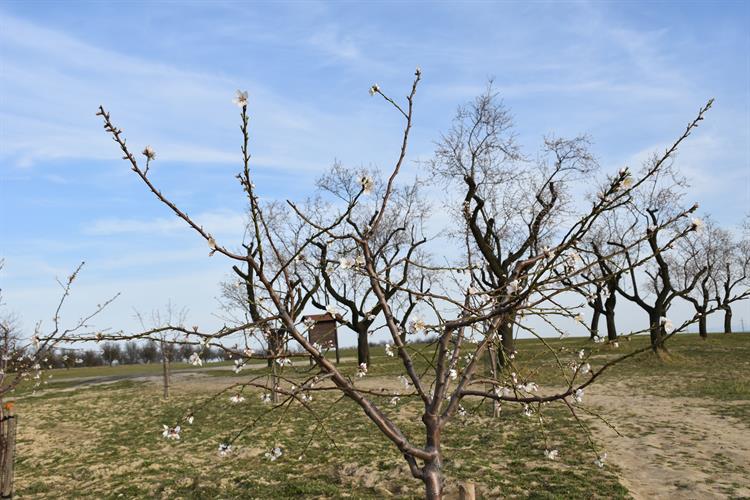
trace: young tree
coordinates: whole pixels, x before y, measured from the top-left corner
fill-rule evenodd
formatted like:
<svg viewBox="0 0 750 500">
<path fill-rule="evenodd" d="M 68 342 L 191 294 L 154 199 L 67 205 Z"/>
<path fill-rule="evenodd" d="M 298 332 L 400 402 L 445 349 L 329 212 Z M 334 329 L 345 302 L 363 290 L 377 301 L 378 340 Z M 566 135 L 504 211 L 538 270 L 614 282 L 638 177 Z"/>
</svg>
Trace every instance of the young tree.
<svg viewBox="0 0 750 500">
<path fill-rule="evenodd" d="M 460 265 L 440 272 L 464 271 L 452 286 L 447 284 L 439 290 L 421 290 L 408 283 L 398 286 L 400 292 L 389 298 L 385 291 L 398 283 L 378 257 L 378 233 L 385 224 L 406 156 L 420 74 L 418 69 L 406 102 L 398 103 L 374 84 L 370 94 L 383 98 L 403 119 L 402 143 L 369 217 L 358 219 L 353 216 L 361 200 L 371 197 L 375 179 L 360 178 L 358 193 L 336 212 L 321 220 L 290 203 L 298 219 L 307 229 L 292 248 L 278 238 L 266 207 L 261 205 L 249 169 L 247 94 L 239 91 L 236 102 L 241 108 L 244 165 L 239 177 L 250 206 L 253 245 L 250 251 L 234 252 L 218 242 L 153 184 L 148 171 L 155 154 L 147 147 L 145 168 L 131 153 L 119 128 L 115 127 L 108 112 L 99 108 L 106 130 L 120 147 L 127 162 L 148 189 L 206 242 L 211 251 L 245 267 L 243 279 L 251 280 L 264 299 L 258 318 L 244 328 L 270 328 L 275 324 L 313 359 L 318 372 L 302 380 L 277 378 L 267 382 L 255 376 L 241 385 L 275 391 L 284 397 L 275 407 L 297 403 L 310 410 L 308 394 L 312 391 L 334 391 L 352 400 L 403 456 L 413 476 L 423 482 L 427 499 L 443 497 L 443 435 L 454 416 L 465 411 L 461 404 L 468 397 L 519 404 L 525 415 L 539 414 L 556 401 L 573 411 L 583 398 L 583 391 L 612 365 L 649 348 L 641 349 L 591 370 L 586 351 L 559 365 L 561 383 L 540 394 L 530 372 L 508 356 L 508 365 L 489 377 L 481 373 L 478 361 L 496 340 L 498 331 L 521 315 L 537 317 L 558 330 L 557 319 L 575 315 L 557 303 L 558 297 L 571 291 L 561 278 L 574 279 L 583 272 L 576 248 L 603 214 L 615 209 L 637 188 L 659 172 L 665 160 L 657 161 L 627 188 L 628 171 L 617 175 L 590 207 L 575 207 L 566 195 L 568 183 L 574 182 L 593 165 L 583 139 L 546 139 L 544 149 L 548 160 L 517 170 L 496 167 L 499 160 L 522 159 L 515 146 L 509 147 L 502 130 L 508 125 L 491 92 L 461 114 L 454 130 L 447 135 L 433 167 L 451 183 L 461 184 L 463 220 L 450 229 L 456 234 L 465 234 L 467 255 Z M 329 263 L 307 258 L 317 244 L 348 249 L 349 254 L 336 257 L 355 259 L 355 271 L 363 277 L 381 311 L 383 327 L 392 340 L 388 348 L 401 362 L 405 391 L 374 391 L 358 381 L 367 376 L 367 363 L 361 363 L 357 378 L 346 375 L 306 338 L 307 323 L 300 321 L 300 305 L 307 293 L 324 280 L 323 270 Z M 404 306 L 396 297 L 417 299 L 431 318 L 410 321 L 408 331 L 436 334 L 426 372 L 418 371 L 397 312 Z M 382 398 L 410 397 L 421 403 L 422 445 L 406 436 Z M 663 249 L 648 233 L 608 252 L 616 256 L 649 239 L 657 256 Z M 225 336 L 227 328 L 209 335 L 196 328 L 183 333 L 203 340 Z M 519 202 L 515 205 L 496 195 L 508 182 L 517 187 L 507 195 Z M 399 249 L 395 262 L 410 261 L 409 245 Z M 684 132 L 686 137 L 708 109 L 710 102 Z M 571 355 L 550 347 L 550 359 Z M 231 452 L 231 442 L 223 442 L 219 452 Z M 652 256 L 643 256 L 628 266 L 637 266 Z M 302 260 L 305 272 L 294 270 Z M 180 433 L 176 426 L 166 434 Z M 669 158 L 677 146 L 666 152 Z M 298 281 L 307 280 L 305 289 Z M 603 455 L 596 459 L 603 466 Z"/>
</svg>

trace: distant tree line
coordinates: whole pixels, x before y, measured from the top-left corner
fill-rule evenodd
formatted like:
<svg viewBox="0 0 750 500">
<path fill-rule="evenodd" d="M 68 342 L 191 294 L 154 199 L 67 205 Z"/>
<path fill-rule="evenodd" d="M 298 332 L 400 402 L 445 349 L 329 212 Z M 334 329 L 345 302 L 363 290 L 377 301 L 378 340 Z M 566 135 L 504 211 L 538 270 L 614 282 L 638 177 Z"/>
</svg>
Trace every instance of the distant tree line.
<svg viewBox="0 0 750 500">
<path fill-rule="evenodd" d="M 47 353 L 46 358 L 45 368 L 67 368 L 101 366 L 117 364 L 148 364 L 161 362 L 161 349 L 158 342 L 151 340 L 144 342 L 137 342 L 133 341 L 124 343 L 104 342 L 100 347 L 84 349 L 56 349 Z M 191 355 L 199 350 L 196 346 L 186 345 L 178 345 L 165 343 L 165 350 L 170 362 L 187 362 Z M 201 357 L 207 361 L 221 361 L 229 359 L 227 353 L 219 348 L 211 348 L 202 351 Z M 14 357 L 22 358 L 23 352 L 19 351 Z"/>
</svg>

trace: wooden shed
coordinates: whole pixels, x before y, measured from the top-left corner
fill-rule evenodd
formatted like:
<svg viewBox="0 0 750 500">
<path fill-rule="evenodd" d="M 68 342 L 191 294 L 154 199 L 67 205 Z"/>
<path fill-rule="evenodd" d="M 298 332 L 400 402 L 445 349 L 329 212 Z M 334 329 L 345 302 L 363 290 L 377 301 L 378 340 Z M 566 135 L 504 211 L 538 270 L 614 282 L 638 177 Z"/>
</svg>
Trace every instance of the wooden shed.
<svg viewBox="0 0 750 500">
<path fill-rule="evenodd" d="M 309 340 L 312 344 L 316 343 L 322 346 L 335 349 L 336 359 L 337 365 L 340 361 L 339 354 L 339 348 L 337 330 L 337 319 L 330 313 L 313 315 L 307 315 L 303 317 L 303 321 L 309 319 L 314 321 L 314 325 L 309 329 Z"/>
</svg>

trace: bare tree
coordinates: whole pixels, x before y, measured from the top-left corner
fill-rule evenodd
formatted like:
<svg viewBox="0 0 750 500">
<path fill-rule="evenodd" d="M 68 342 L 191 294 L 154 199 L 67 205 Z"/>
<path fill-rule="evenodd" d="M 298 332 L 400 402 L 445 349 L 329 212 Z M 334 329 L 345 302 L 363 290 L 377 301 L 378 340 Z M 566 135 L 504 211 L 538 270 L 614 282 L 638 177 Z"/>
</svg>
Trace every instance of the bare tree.
<svg viewBox="0 0 750 500">
<path fill-rule="evenodd" d="M 158 330 L 158 346 L 162 364 L 163 386 L 163 395 L 164 399 L 169 399 L 170 381 L 170 366 L 171 362 L 175 356 L 176 350 L 175 346 L 176 342 L 175 335 L 178 333 L 172 329 L 170 325 L 178 325 L 184 330 L 184 324 L 187 317 L 187 309 L 183 308 L 178 311 L 169 300 L 163 312 L 157 309 L 152 311 L 150 322 L 152 326 L 151 330 Z M 144 330 L 147 330 L 146 321 L 140 312 L 136 311 L 135 315 Z"/>
<path fill-rule="evenodd" d="M 118 343 L 114 342 L 105 342 L 101 348 L 101 354 L 104 362 L 111 366 L 115 361 L 119 362 L 122 356 L 122 351 L 121 347 Z"/>
<path fill-rule="evenodd" d="M 619 274 L 627 277 L 625 281 L 619 279 L 616 288 L 621 296 L 634 303 L 647 313 L 652 350 L 659 356 L 666 356 L 665 340 L 675 327 L 666 314 L 675 298 L 687 296 L 707 271 L 706 267 L 701 267 L 688 282 L 680 284 L 676 279 L 673 261 L 667 255 L 679 241 L 698 229 L 702 223 L 698 218 L 682 222 L 698 209 L 697 203 L 687 209 L 682 206 L 683 189 L 687 184 L 685 179 L 674 166 L 674 156 L 679 146 L 691 133 L 703 118 L 703 113 L 712 105 L 710 100 L 695 120 L 690 123 L 682 135 L 662 154 L 655 154 L 642 166 L 641 173 L 642 179 L 632 189 L 632 195 L 627 203 L 630 221 L 625 223 L 626 229 L 615 239 L 608 242 L 609 246 L 619 248 L 624 256 L 624 267 L 615 270 L 610 266 L 603 266 L 609 274 Z M 647 261 L 647 266 L 637 266 L 637 262 Z"/>
<path fill-rule="evenodd" d="M 405 338 L 406 326 L 418 300 L 407 290 L 416 289 L 424 292 L 429 288 L 430 274 L 424 265 L 428 256 L 420 249 L 427 241 L 423 234 L 423 226 L 430 208 L 420 197 L 419 187 L 420 181 L 411 184 L 393 187 L 390 204 L 385 208 L 381 224 L 372 230 L 370 236 L 376 268 L 382 269 L 385 277 L 383 288 L 385 298 L 399 314 L 399 321 Z M 313 248 L 317 251 L 312 259 L 316 263 L 315 270 L 322 278 L 322 284 L 312 296 L 312 304 L 322 310 L 343 308 L 344 314 L 335 314 L 340 322 L 357 335 L 358 363 L 370 365 L 369 337 L 382 312 L 382 308 L 367 277 L 359 269 L 365 262 L 363 255 L 345 238 L 337 237 L 312 242 Z M 376 173 L 363 169 L 349 169 L 337 162 L 317 183 L 320 190 L 346 206 L 352 206 L 347 222 L 358 227 L 366 227 L 376 208 L 375 201 L 385 193 L 387 187 Z M 354 202 L 362 192 L 362 179 L 372 179 L 372 196 Z M 323 214 L 333 208 L 330 204 L 317 207 L 316 220 L 322 220 Z M 309 280 L 317 286 L 320 280 Z"/>
<path fill-rule="evenodd" d="M 741 239 L 734 238 L 731 232 L 724 230 L 719 230 L 716 235 L 717 241 L 716 245 L 719 253 L 716 264 L 715 272 L 711 276 L 714 299 L 720 309 L 724 311 L 724 333 L 732 333 L 732 304 L 750 297 L 750 252 L 750 227 L 747 216 Z"/>
<path fill-rule="evenodd" d="M 703 339 L 708 336 L 707 321 L 710 304 L 715 298 L 711 281 L 716 279 L 720 269 L 719 260 L 724 252 L 722 245 L 726 244 L 726 231 L 718 227 L 708 215 L 701 220 L 697 220 L 699 225 L 698 229 L 679 241 L 677 245 L 677 253 L 668 257 L 670 267 L 673 271 L 681 289 L 686 291 L 681 296 L 692 304 L 699 317 L 699 334 Z M 697 275 L 698 279 L 695 286 L 690 287 Z"/>
<path fill-rule="evenodd" d="M 541 161 L 516 168 L 509 163 L 524 160 L 514 142 L 509 140 L 509 119 L 491 91 L 460 112 L 454 129 L 443 138 L 432 170 L 461 192 L 460 209 L 463 218 L 450 229 L 455 234 L 464 234 L 466 254 L 458 266 L 429 266 L 435 271 L 453 277 L 438 289 L 426 289 L 399 281 L 403 274 L 387 275 L 394 263 L 427 266 L 414 260 L 408 251 L 422 239 L 410 236 L 393 261 L 378 258 L 381 229 L 389 224 L 388 211 L 398 194 L 399 177 L 406 158 L 416 93 L 422 72 L 417 70 L 411 90 L 403 103 L 395 101 L 374 84 L 370 94 L 383 98 L 403 119 L 401 144 L 392 168 L 385 174 L 370 216 L 359 218 L 357 208 L 374 192 L 375 178 L 360 177 L 356 194 L 324 219 L 289 202 L 299 224 L 305 227 L 298 240 L 278 236 L 270 208 L 261 204 L 249 168 L 247 94 L 239 92 L 236 101 L 241 109 L 244 169 L 238 177 L 248 200 L 253 243 L 237 253 L 218 242 L 153 184 L 148 174 L 155 153 L 147 147 L 144 167 L 129 150 L 123 135 L 103 108 L 98 109 L 106 130 L 120 147 L 126 161 L 155 197 L 206 241 L 211 255 L 218 254 L 236 263 L 244 280 L 252 285 L 257 316 L 246 324 L 210 333 L 169 326 L 204 345 L 246 329 L 277 330 L 295 341 L 314 362 L 317 372 L 299 379 L 285 376 L 286 362 L 279 363 L 281 372 L 269 381 L 260 374 L 232 387 L 255 387 L 284 396 L 273 408 L 282 408 L 297 403 L 310 412 L 309 394 L 314 391 L 333 391 L 352 400 L 402 454 L 413 476 L 423 482 L 427 499 L 443 497 L 442 436 L 453 417 L 466 411 L 461 402 L 484 399 L 520 405 L 523 415 L 541 415 L 548 404 L 559 403 L 576 415 L 576 406 L 582 403 L 583 391 L 610 367 L 649 348 L 640 349 L 591 370 L 586 351 L 562 362 L 559 357 L 571 355 L 549 346 L 549 356 L 559 370 L 561 383 L 540 395 L 529 371 L 508 355 L 504 366 L 489 376 L 481 373 L 479 360 L 495 342 L 505 323 L 539 334 L 515 318 L 536 317 L 556 330 L 562 330 L 556 319 L 576 316 L 557 302 L 560 296 L 572 292 L 564 280 L 577 279 L 585 271 L 576 248 L 603 214 L 621 207 L 639 187 L 658 174 L 678 145 L 700 121 L 711 103 L 702 109 L 678 142 L 628 186 L 629 171 L 616 175 L 590 206 L 576 207 L 567 187 L 591 172 L 593 161 L 584 138 L 545 140 Z M 337 259 L 354 259 L 353 272 L 359 273 L 380 309 L 382 327 L 392 342 L 386 348 L 400 359 L 405 391 L 375 390 L 357 382 L 367 376 L 368 364 L 361 363 L 356 378 L 341 371 L 304 335 L 309 325 L 300 320 L 301 305 L 324 280 L 329 265 Z M 403 397 L 418 400 L 424 409 L 421 416 L 423 445 L 409 439 L 392 417 L 387 401 Z M 637 259 L 628 258 L 624 274 L 664 251 L 650 231 L 603 252 L 598 258 L 626 254 L 635 246 L 643 247 Z M 435 333 L 425 371 L 418 371 L 413 360 L 416 353 L 405 340 L 407 333 Z M 403 325 L 400 313 L 411 300 L 418 300 L 421 316 Z M 335 259 L 311 259 L 310 253 L 335 247 Z M 144 338 L 158 333 L 158 328 L 117 338 Z M 269 352 L 277 360 L 288 360 L 290 353 Z M 220 444 L 220 453 L 231 452 L 231 440 Z M 176 426 L 165 431 L 169 435 L 180 432 Z M 389 286 L 399 291 L 388 297 Z M 192 419 L 194 407 L 183 417 Z M 250 425 L 231 438 L 236 440 Z M 506 184 L 514 187 L 503 194 Z"/>
</svg>

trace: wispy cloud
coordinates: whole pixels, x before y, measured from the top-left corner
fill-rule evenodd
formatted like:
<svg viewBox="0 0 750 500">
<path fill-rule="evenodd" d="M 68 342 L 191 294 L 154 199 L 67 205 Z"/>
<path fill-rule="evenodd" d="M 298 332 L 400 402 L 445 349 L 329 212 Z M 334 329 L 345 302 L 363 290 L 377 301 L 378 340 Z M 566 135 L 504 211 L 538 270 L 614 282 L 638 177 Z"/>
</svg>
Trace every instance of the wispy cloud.
<svg viewBox="0 0 750 500">
<path fill-rule="evenodd" d="M 170 218 L 162 217 L 151 219 L 146 219 L 111 217 L 96 219 L 82 226 L 82 234 L 96 236 L 104 236 L 136 234 L 151 235 L 166 235 L 185 231 L 187 227 L 185 222 L 175 216 Z M 223 235 L 232 236 L 242 235 L 247 224 L 246 218 L 244 214 L 226 210 L 207 212 L 191 215 L 194 221 L 205 228 L 215 236 Z"/>
</svg>

